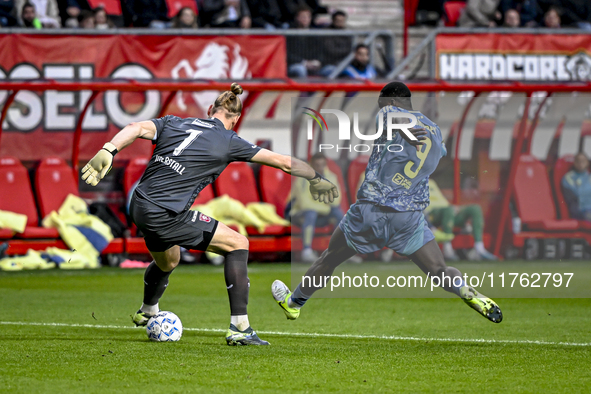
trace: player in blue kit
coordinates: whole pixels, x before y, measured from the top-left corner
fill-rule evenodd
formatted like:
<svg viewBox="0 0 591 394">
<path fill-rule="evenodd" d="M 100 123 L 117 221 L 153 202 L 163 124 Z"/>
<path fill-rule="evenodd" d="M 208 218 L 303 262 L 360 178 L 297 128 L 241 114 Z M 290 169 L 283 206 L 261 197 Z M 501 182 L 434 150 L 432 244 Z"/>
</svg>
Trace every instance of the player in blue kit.
<svg viewBox="0 0 591 394">
<path fill-rule="evenodd" d="M 242 88 L 234 82 L 230 90 L 220 94 L 208 111 L 209 119 L 183 118 L 170 115 L 160 118 L 130 124 L 124 128 L 94 156 L 83 169 L 82 179 L 94 186 L 105 177 L 111 168 L 115 154 L 140 138 L 152 140 L 155 147 L 152 157 L 131 199 L 130 214 L 134 222 L 142 232 L 148 249 L 155 260 L 147 267 L 144 277 L 144 299 L 140 308 L 132 317 L 133 324 L 145 327 L 150 317 L 159 312 L 159 301 L 168 285 L 170 275 L 180 261 L 180 246 L 185 248 L 213 252 L 225 256 L 224 272 L 231 310 L 230 326 L 226 334 L 227 345 L 268 345 L 267 341 L 262 340 L 250 326 L 247 310 L 250 283 L 247 275 L 248 243 L 247 238 L 207 215 L 190 209 L 197 196 L 207 185 L 212 183 L 232 161 L 248 161 L 278 168 L 292 175 L 308 179 L 313 198 L 328 203 L 338 196 L 337 188 L 302 161 L 261 148 L 241 138 L 232 130 L 241 115 L 242 103 L 238 95 L 242 94 Z"/>
<path fill-rule="evenodd" d="M 429 178 L 446 152 L 439 127 L 424 115 L 412 108 L 411 93 L 407 86 L 400 82 L 393 82 L 386 85 L 381 91 L 378 102 L 384 121 L 387 121 L 387 113 L 412 114 L 416 117 L 418 129 L 412 131 L 417 141 L 412 140 L 402 132 L 396 133 L 389 141 L 385 132 L 375 142 L 365 174 L 365 179 L 357 194 L 357 202 L 352 205 L 332 235 L 328 248 L 308 270 L 304 276 L 313 279 L 305 285 L 301 282 L 292 293 L 283 282 L 276 280 L 272 286 L 272 294 L 289 319 L 297 319 L 301 308 L 314 293 L 322 287 L 323 278 L 331 276 L 337 266 L 354 255 L 371 253 L 387 247 L 402 255 L 408 256 L 424 272 L 432 277 L 459 278 L 455 280 L 443 280 L 439 283 L 446 290 L 462 298 L 467 304 L 492 322 L 499 323 L 502 319 L 502 312 L 494 301 L 478 292 L 463 281 L 461 272 L 456 268 L 446 266 L 442 253 L 425 221 L 423 211 L 429 204 Z M 386 149 L 391 144 L 403 145 L 403 151 Z"/>
</svg>

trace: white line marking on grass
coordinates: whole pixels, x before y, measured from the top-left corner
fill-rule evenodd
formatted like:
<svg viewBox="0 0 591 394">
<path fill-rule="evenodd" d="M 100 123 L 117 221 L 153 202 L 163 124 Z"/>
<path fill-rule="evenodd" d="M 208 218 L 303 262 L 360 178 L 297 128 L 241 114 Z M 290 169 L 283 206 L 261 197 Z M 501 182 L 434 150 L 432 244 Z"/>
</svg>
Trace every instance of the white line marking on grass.
<svg viewBox="0 0 591 394">
<path fill-rule="evenodd" d="M 396 336 L 364 335 L 348 334 L 280 332 L 272 331 L 258 331 L 258 333 L 263 334 L 282 336 L 322 338 L 362 339 L 400 340 L 401 341 L 422 341 L 472 343 L 501 344 L 514 344 L 537 345 L 588 347 L 591 347 L 591 343 L 560 342 L 529 340 L 505 340 L 501 339 L 497 340 L 492 339 L 448 338 L 432 338 L 418 337 Z M 126 329 L 137 330 L 139 327 L 127 326 L 109 325 L 87 324 L 54 323 L 34 322 L 20 322 L 0 321 L 0 325 L 44 326 L 60 327 L 81 328 L 116 329 Z M 221 333 L 227 331 L 222 329 L 200 328 L 183 327 L 185 331 L 204 332 L 212 332 Z"/>
</svg>

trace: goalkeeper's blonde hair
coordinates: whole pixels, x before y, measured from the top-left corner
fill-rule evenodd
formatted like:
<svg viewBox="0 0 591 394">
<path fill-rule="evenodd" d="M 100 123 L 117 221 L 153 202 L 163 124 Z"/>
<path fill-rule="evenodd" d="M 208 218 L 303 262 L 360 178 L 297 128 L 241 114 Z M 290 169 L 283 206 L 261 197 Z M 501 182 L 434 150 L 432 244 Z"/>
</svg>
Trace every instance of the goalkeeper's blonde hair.
<svg viewBox="0 0 591 394">
<path fill-rule="evenodd" d="M 232 83 L 229 91 L 225 91 L 218 96 L 213 105 L 212 111 L 212 115 L 222 108 L 223 108 L 227 111 L 226 116 L 229 118 L 233 116 L 240 115 L 242 110 L 242 102 L 238 96 L 244 92 L 242 88 L 238 83 Z"/>
</svg>

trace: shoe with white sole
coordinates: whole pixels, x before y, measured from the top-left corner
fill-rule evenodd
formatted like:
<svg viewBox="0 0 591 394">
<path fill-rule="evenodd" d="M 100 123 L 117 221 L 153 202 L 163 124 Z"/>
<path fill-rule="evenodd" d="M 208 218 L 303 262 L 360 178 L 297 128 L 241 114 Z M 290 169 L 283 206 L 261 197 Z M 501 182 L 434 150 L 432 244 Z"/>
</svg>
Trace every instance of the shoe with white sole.
<svg viewBox="0 0 591 394">
<path fill-rule="evenodd" d="M 300 309 L 295 308 L 291 308 L 288 303 L 289 298 L 292 294 L 288 287 L 283 282 L 279 280 L 275 280 L 272 285 L 272 293 L 275 300 L 278 304 L 283 310 L 288 320 L 294 320 L 298 318 L 300 314 Z"/>
</svg>

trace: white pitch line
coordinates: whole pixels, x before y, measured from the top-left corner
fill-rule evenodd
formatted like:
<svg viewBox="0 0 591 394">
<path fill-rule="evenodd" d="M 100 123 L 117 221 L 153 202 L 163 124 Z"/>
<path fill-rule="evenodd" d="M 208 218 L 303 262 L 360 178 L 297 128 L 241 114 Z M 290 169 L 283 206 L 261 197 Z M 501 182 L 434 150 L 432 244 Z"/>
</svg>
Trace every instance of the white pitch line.
<svg viewBox="0 0 591 394">
<path fill-rule="evenodd" d="M 476 343 L 497 344 L 514 344 L 537 345 L 563 346 L 586 347 L 591 347 L 591 343 L 561 342 L 542 341 L 532 340 L 508 340 L 456 338 L 435 338 L 396 336 L 365 335 L 347 334 L 315 333 L 282 332 L 270 331 L 257 331 L 258 333 L 263 334 L 282 336 L 308 337 L 325 338 L 360 339 L 377 339 L 386 340 L 444 342 Z M 128 326 L 106 325 L 84 324 L 56 323 L 32 322 L 18 322 L 0 321 L 0 325 L 46 326 L 59 327 L 82 328 L 115 329 L 126 329 L 137 330 L 139 327 Z M 226 332 L 222 329 L 196 328 L 184 327 L 182 330 L 200 332 Z"/>
</svg>

